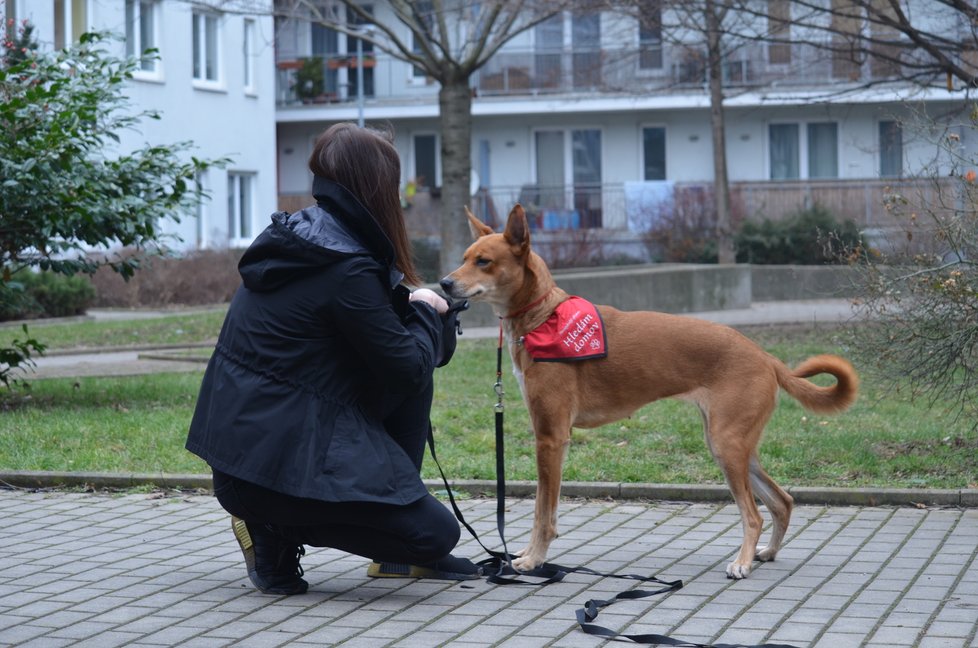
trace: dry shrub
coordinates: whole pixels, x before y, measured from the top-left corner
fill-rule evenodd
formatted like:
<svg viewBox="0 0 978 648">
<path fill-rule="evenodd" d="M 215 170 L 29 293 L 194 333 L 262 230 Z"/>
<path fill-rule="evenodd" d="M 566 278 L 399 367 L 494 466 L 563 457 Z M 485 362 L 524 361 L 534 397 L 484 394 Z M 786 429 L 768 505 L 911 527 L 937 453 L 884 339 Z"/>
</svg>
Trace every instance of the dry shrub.
<svg viewBox="0 0 978 648">
<path fill-rule="evenodd" d="M 157 256 L 139 252 L 127 253 L 140 257 L 140 268 L 128 282 L 109 268 L 103 267 L 91 278 L 97 292 L 94 307 L 128 308 L 203 305 L 228 302 L 240 283 L 237 265 L 243 250 L 202 250 L 189 252 L 179 256 Z"/>
</svg>

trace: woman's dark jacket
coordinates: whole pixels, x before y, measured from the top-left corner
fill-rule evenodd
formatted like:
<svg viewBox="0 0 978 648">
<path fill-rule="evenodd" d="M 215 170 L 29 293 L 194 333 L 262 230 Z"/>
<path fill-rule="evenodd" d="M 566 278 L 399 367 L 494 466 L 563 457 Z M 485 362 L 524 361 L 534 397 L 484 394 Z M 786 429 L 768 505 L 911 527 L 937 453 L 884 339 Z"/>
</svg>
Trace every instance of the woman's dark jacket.
<svg viewBox="0 0 978 648">
<path fill-rule="evenodd" d="M 442 324 L 439 315 L 427 303 L 407 302 L 404 288 L 395 288 L 402 276 L 394 266 L 394 248 L 368 211 L 344 187 L 317 177 L 313 187 L 318 204 L 291 215 L 280 211 L 246 251 L 238 266 L 244 283 L 235 294 L 205 374 L 185 447 L 221 472 L 290 495 L 330 501 L 371 501 L 402 504 L 412 502 L 427 494 L 415 465 L 384 430 L 382 404 L 394 393 L 409 398 L 429 382 L 439 357 Z"/>
</svg>

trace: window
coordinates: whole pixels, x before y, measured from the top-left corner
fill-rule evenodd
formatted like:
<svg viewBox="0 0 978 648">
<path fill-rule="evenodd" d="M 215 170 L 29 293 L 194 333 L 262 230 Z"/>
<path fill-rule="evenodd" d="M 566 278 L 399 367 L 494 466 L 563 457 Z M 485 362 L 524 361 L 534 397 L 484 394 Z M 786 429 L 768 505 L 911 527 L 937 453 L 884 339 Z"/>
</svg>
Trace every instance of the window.
<svg viewBox="0 0 978 648">
<path fill-rule="evenodd" d="M 433 32 L 435 25 L 434 8 L 432 0 L 419 0 L 416 4 L 416 11 L 428 32 Z M 412 70 L 412 77 L 416 79 L 427 79 L 427 73 L 422 67 L 415 65 Z M 421 52 L 421 46 L 417 35 L 411 32 L 412 44 L 412 50 L 415 54 Z"/>
<path fill-rule="evenodd" d="M 884 24 L 881 19 L 893 22 L 890 24 L 899 24 L 902 18 L 892 5 L 877 0 L 872 3 L 871 15 L 876 14 L 879 18 L 872 20 L 870 26 L 871 43 L 870 48 L 872 54 L 869 58 L 870 72 L 873 79 L 889 78 L 900 78 L 902 71 L 900 63 L 901 55 L 905 44 L 901 42 L 900 32 L 888 24 Z"/>
<path fill-rule="evenodd" d="M 251 173 L 228 172 L 228 240 L 235 240 L 250 239 L 252 234 L 253 198 L 255 175 Z"/>
<path fill-rule="evenodd" d="M 430 189 L 438 186 L 437 165 L 437 145 L 436 136 L 432 134 L 419 134 L 414 136 L 414 163 L 415 181 L 418 187 L 424 187 Z"/>
<path fill-rule="evenodd" d="M 311 23 L 311 32 L 312 56 L 321 59 L 325 64 L 322 69 L 323 81 L 323 93 L 334 98 L 339 95 L 340 84 L 338 63 L 342 57 L 339 52 L 339 32 L 317 23 Z"/>
<path fill-rule="evenodd" d="M 197 249 L 204 249 L 208 244 L 208 211 L 207 206 L 210 201 L 198 200 L 196 203 L 196 245 Z M 205 191 L 209 188 L 207 171 L 198 171 L 195 175 L 195 181 L 198 188 Z"/>
<path fill-rule="evenodd" d="M 769 129 L 770 179 L 795 179 L 800 177 L 799 162 L 799 124 L 770 124 Z"/>
<path fill-rule="evenodd" d="M 211 13 L 203 13 L 194 11 L 193 16 L 193 77 L 195 81 L 216 84 L 220 82 L 220 43 L 219 16 Z"/>
<path fill-rule="evenodd" d="M 885 177 L 902 177 L 903 152 L 902 135 L 902 125 L 896 121 L 880 121 L 879 126 L 879 136 L 880 176 Z"/>
<path fill-rule="evenodd" d="M 54 0 L 54 43 L 56 49 L 61 49 L 78 41 L 81 35 L 88 30 L 87 0 Z"/>
<path fill-rule="evenodd" d="M 642 129 L 644 180 L 666 180 L 665 134 L 665 127 L 648 127 Z"/>
<path fill-rule="evenodd" d="M 563 44 L 563 17 L 558 14 L 536 25 L 534 29 L 535 51 L 534 57 L 536 86 L 542 88 L 558 88 L 561 83 L 561 63 Z"/>
<path fill-rule="evenodd" d="M 256 22 L 252 19 L 245 19 L 243 25 L 244 25 L 243 40 L 243 79 L 244 89 L 247 94 L 255 94 L 257 89 L 255 71 L 256 33 Z"/>
<path fill-rule="evenodd" d="M 347 55 L 356 57 L 359 45 L 364 60 L 356 63 L 348 72 L 348 84 L 350 96 L 359 96 L 359 90 L 357 86 L 357 75 L 362 72 L 363 78 L 363 97 L 373 97 L 375 93 L 374 88 L 373 43 L 368 40 L 347 36 Z M 351 27 L 358 27 L 370 24 L 370 22 L 347 6 L 347 24 Z M 364 5 L 360 8 L 372 15 L 372 6 Z"/>
<path fill-rule="evenodd" d="M 149 74 L 154 74 L 158 72 L 159 61 L 154 55 L 144 56 L 146 50 L 157 48 L 156 23 L 156 15 L 158 4 L 157 0 L 126 0 L 125 8 L 126 52 L 127 57 L 140 57 L 139 71 Z"/>
<path fill-rule="evenodd" d="M 791 64 L 791 58 L 790 27 L 790 3 L 786 0 L 768 0 L 768 29 L 772 40 L 776 41 L 768 44 L 768 62 L 772 64 Z"/>
<path fill-rule="evenodd" d="M 856 0 L 830 0 L 831 12 L 830 24 L 832 63 L 832 74 L 833 78 L 851 81 L 858 81 L 861 75 L 862 55 L 860 47 L 860 34 L 862 27 L 861 11 Z"/>
<path fill-rule="evenodd" d="M 644 70 L 661 69 L 663 65 L 663 57 L 661 31 L 661 6 L 659 0 L 644 0 L 639 20 L 639 69 Z"/>
<path fill-rule="evenodd" d="M 838 178 L 839 161 L 838 148 L 838 127 L 836 122 L 813 122 L 804 125 L 805 138 L 801 138 L 802 124 L 795 123 L 769 124 L 769 158 L 771 179 L 826 178 Z"/>
<path fill-rule="evenodd" d="M 838 178 L 838 145 L 837 124 L 833 122 L 811 123 L 807 125 L 808 178 Z"/>
<path fill-rule="evenodd" d="M 602 217 L 602 204 L 601 131 L 597 129 L 576 129 L 568 131 L 556 130 L 543 130 L 535 132 L 536 172 L 538 191 L 538 204 L 542 207 L 537 224 L 548 229 L 554 228 L 601 227 Z"/>
<path fill-rule="evenodd" d="M 573 16 L 571 26 L 572 75 L 574 87 L 580 89 L 594 88 L 599 86 L 601 82 L 600 21 L 599 13 Z"/>
</svg>

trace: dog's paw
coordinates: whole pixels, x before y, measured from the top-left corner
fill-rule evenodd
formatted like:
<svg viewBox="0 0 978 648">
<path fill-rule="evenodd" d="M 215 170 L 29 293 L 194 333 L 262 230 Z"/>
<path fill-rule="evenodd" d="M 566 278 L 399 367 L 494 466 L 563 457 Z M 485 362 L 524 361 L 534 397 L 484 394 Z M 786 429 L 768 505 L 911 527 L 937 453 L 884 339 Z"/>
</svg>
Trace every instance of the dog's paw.
<svg viewBox="0 0 978 648">
<path fill-rule="evenodd" d="M 544 561 L 542 558 L 538 559 L 528 553 L 527 548 L 517 553 L 521 556 L 514 560 L 513 561 L 513 566 L 517 571 L 524 572 L 528 572 L 533 570 L 540 566 Z"/>
<path fill-rule="evenodd" d="M 767 547 L 758 548 L 756 552 L 755 557 L 758 561 L 765 562 L 774 561 L 777 551 L 777 550 L 769 546 L 765 546 Z"/>
<path fill-rule="evenodd" d="M 751 565 L 743 565 L 736 562 L 732 562 L 727 566 L 726 571 L 727 578 L 738 580 L 746 578 L 749 574 L 751 570 Z"/>
</svg>

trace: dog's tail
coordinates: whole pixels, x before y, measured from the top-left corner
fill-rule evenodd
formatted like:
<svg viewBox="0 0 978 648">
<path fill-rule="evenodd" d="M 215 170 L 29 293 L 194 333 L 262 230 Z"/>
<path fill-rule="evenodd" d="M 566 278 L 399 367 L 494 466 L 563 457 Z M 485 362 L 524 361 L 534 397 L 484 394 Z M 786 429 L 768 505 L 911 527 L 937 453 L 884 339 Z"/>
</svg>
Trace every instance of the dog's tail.
<svg viewBox="0 0 978 648">
<path fill-rule="evenodd" d="M 777 369 L 777 379 L 780 386 L 790 395 L 799 401 L 805 408 L 817 413 L 832 413 L 844 411 L 855 401 L 858 392 L 859 378 L 853 367 L 847 360 L 835 355 L 818 355 L 809 358 L 792 370 L 779 362 Z M 822 387 L 806 379 L 823 373 L 833 375 L 836 380 L 835 385 Z"/>
</svg>

